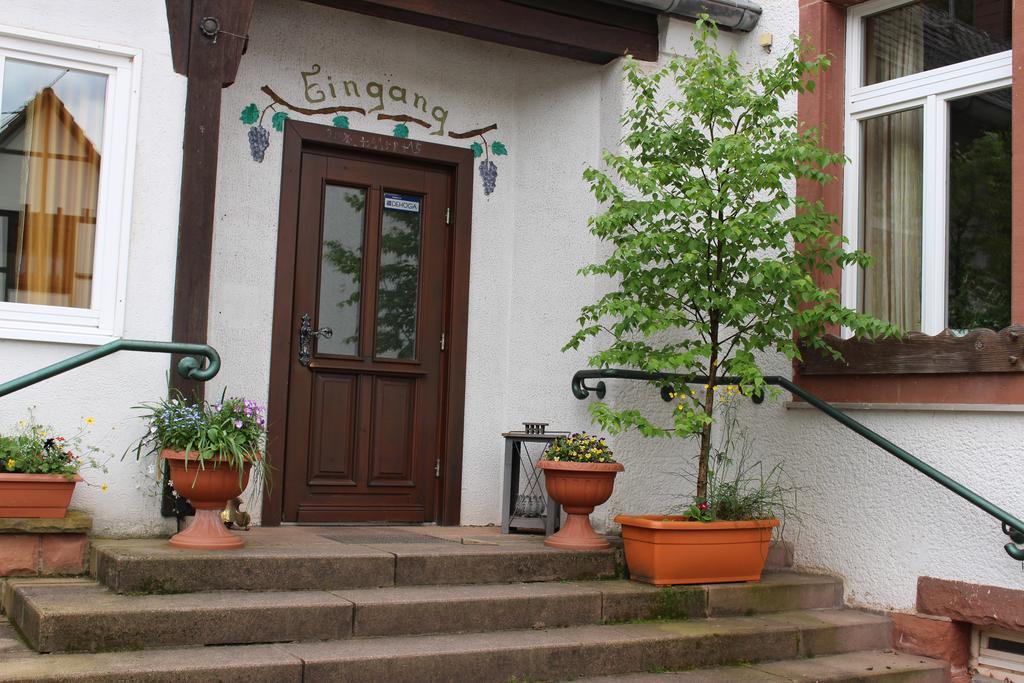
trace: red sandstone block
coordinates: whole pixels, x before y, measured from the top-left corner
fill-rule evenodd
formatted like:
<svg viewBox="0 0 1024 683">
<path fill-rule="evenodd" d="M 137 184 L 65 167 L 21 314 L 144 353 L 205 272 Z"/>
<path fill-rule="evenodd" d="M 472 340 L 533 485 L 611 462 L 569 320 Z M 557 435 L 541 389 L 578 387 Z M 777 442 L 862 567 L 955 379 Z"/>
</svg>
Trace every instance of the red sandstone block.
<svg viewBox="0 0 1024 683">
<path fill-rule="evenodd" d="M 13 534 L 15 535 L 0 535 L 0 576 L 33 575 L 37 573 L 38 541 L 37 537 L 33 535 Z"/>
<path fill-rule="evenodd" d="M 917 612 L 984 626 L 996 626 L 1016 631 L 1024 629 L 1024 590 L 976 584 L 928 577 L 919 577 L 917 592 Z"/>
<path fill-rule="evenodd" d="M 83 574 L 87 570 L 85 565 L 88 540 L 84 534 L 54 534 L 41 537 L 41 574 Z"/>
<path fill-rule="evenodd" d="M 956 683 L 971 681 L 967 670 L 970 654 L 970 643 L 971 629 L 969 624 L 953 621 L 945 618 L 911 614 L 891 613 L 893 628 L 893 644 L 896 649 L 911 654 L 920 655 L 944 660 L 950 663 L 951 682 Z"/>
</svg>

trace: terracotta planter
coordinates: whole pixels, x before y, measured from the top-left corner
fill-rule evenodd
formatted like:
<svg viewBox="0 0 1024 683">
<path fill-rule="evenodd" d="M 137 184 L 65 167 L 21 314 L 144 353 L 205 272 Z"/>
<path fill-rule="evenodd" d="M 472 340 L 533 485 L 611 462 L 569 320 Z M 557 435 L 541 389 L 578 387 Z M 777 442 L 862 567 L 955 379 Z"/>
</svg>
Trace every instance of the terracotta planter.
<svg viewBox="0 0 1024 683">
<path fill-rule="evenodd" d="M 160 455 L 169 462 L 171 482 L 178 494 L 188 499 L 196 511 L 193 522 L 183 531 L 172 537 L 169 542 L 173 547 L 208 550 L 224 550 L 242 548 L 246 543 L 241 537 L 227 530 L 220 516 L 228 501 L 239 496 L 248 483 L 251 465 L 246 463 L 241 478 L 237 469 L 221 461 L 206 461 L 201 469 L 193 453 L 186 461 L 184 452 L 165 450 Z"/>
<path fill-rule="evenodd" d="M 779 525 L 778 519 L 725 522 L 692 522 L 681 516 L 645 515 L 641 516 L 619 515 L 614 518 L 621 525 L 627 563 L 631 578 L 655 585 L 663 585 L 759 581 L 766 560 L 773 528 Z"/>
<path fill-rule="evenodd" d="M 567 514 L 567 519 L 559 531 L 545 540 L 545 544 L 552 547 L 575 550 L 596 550 L 610 547 L 606 540 L 594 532 L 590 524 L 589 517 L 595 507 L 607 501 L 612 493 L 616 474 L 624 469 L 622 463 L 584 463 L 541 460 L 537 465 L 544 470 L 545 484 L 548 494 L 559 503 Z"/>
<path fill-rule="evenodd" d="M 83 478 L 77 474 L 72 478 L 54 474 L 0 473 L 0 517 L 46 518 L 55 519 L 64 517 L 73 494 L 76 483 Z"/>
</svg>

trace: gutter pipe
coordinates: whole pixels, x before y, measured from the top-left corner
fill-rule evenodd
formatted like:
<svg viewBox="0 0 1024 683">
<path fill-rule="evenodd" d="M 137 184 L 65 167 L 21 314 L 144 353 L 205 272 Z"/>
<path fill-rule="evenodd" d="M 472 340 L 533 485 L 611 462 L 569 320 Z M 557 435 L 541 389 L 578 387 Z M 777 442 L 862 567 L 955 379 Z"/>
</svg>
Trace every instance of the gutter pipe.
<svg viewBox="0 0 1024 683">
<path fill-rule="evenodd" d="M 719 27 L 744 32 L 748 32 L 754 29 L 758 22 L 762 13 L 762 8 L 750 0 L 619 0 L 624 4 L 640 6 L 658 11 L 658 12 L 695 21 L 702 14 L 707 14 Z"/>
</svg>

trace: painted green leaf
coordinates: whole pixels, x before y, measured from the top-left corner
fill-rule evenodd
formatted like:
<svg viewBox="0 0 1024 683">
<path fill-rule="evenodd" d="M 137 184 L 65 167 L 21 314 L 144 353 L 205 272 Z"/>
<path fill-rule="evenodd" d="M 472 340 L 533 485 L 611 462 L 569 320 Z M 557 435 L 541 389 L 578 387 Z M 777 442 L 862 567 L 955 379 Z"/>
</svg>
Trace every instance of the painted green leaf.
<svg viewBox="0 0 1024 683">
<path fill-rule="evenodd" d="M 491 153 L 498 156 L 507 155 L 508 151 L 504 144 L 499 141 L 493 141 L 491 144 Z"/>
<path fill-rule="evenodd" d="M 339 115 L 332 118 L 332 123 L 334 127 L 345 128 L 345 129 L 349 128 L 350 124 L 348 117 L 343 115 Z"/>
<path fill-rule="evenodd" d="M 478 142 L 474 142 L 470 145 L 470 149 L 472 150 L 474 158 L 480 157 L 483 153 L 483 149 L 482 145 Z"/>
<path fill-rule="evenodd" d="M 393 133 L 394 136 L 400 138 L 407 138 L 409 134 L 409 129 L 404 123 L 400 123 L 394 126 Z"/>
<path fill-rule="evenodd" d="M 253 125 L 259 118 L 259 109 L 255 103 L 250 103 L 241 112 L 240 120 L 246 125 Z"/>
<path fill-rule="evenodd" d="M 273 115 L 271 123 L 274 129 L 279 132 L 283 131 L 284 126 L 285 122 L 288 118 L 288 112 L 277 112 Z"/>
</svg>

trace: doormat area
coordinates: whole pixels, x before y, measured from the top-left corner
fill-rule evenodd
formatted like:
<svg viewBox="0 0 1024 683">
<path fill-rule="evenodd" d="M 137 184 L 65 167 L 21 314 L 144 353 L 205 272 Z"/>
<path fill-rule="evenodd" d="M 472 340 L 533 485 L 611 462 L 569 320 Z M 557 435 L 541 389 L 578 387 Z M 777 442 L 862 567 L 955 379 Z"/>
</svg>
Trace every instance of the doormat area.
<svg viewBox="0 0 1024 683">
<path fill-rule="evenodd" d="M 399 530 L 388 530 L 349 528 L 341 531 L 319 535 L 326 539 L 345 544 L 379 544 L 400 543 L 441 544 L 450 542 L 444 539 L 426 534 Z"/>
</svg>

